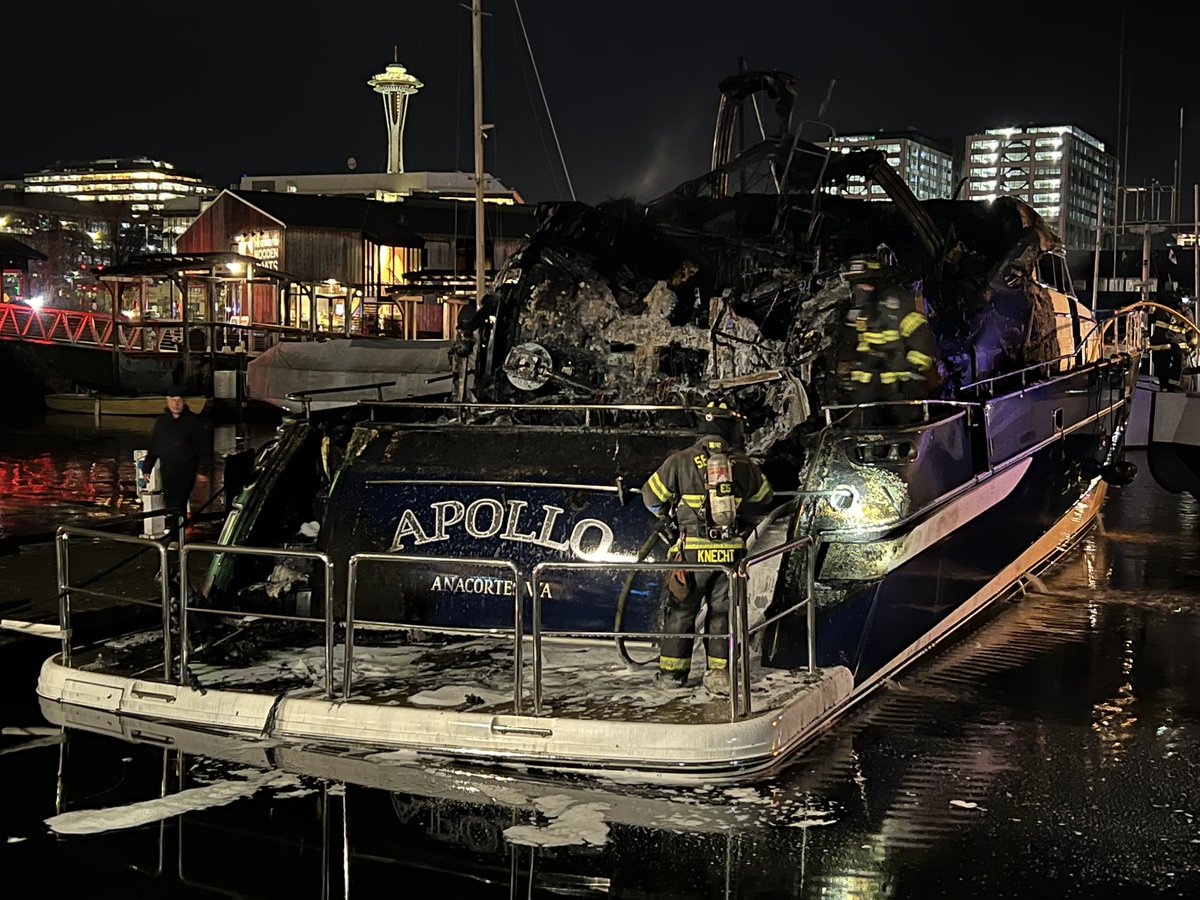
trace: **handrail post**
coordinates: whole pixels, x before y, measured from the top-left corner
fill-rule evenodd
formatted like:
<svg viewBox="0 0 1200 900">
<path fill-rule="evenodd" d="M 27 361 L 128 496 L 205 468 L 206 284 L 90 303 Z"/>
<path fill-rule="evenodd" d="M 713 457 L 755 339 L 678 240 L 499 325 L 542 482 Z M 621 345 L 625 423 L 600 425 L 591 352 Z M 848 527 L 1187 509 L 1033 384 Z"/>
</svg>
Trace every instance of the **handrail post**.
<svg viewBox="0 0 1200 900">
<path fill-rule="evenodd" d="M 354 610 L 357 585 L 359 559 L 356 555 L 352 555 L 349 561 L 348 570 L 345 617 L 346 621 L 345 628 L 343 685 L 342 700 L 348 700 L 350 696 L 352 675 L 352 659 L 354 647 Z M 327 598 L 327 607 L 330 600 Z"/>
<path fill-rule="evenodd" d="M 806 612 L 808 667 L 809 675 L 816 674 L 816 623 L 815 586 L 816 559 L 820 545 L 820 539 L 815 537 L 808 547 L 806 563 L 806 582 L 807 604 Z"/>
<path fill-rule="evenodd" d="M 532 598 L 532 624 L 531 628 L 532 646 L 533 680 L 533 704 L 535 716 L 541 716 L 542 698 L 542 659 L 541 636 L 541 599 L 538 578 L 538 572 L 539 566 L 535 566 L 531 580 Z"/>
<path fill-rule="evenodd" d="M 730 694 L 730 720 L 735 723 L 739 718 L 742 695 L 742 686 L 740 626 L 741 614 L 740 592 L 737 579 L 732 570 L 727 568 L 720 575 L 728 580 L 729 615 L 728 620 L 729 633 L 727 637 L 727 666 Z"/>
<path fill-rule="evenodd" d="M 323 575 L 324 589 L 326 641 L 325 692 L 326 699 L 334 700 L 334 679 L 333 675 L 334 665 L 335 633 L 334 603 L 333 590 L 333 568 L 329 556 L 321 552 L 318 557 L 324 569 Z"/>
<path fill-rule="evenodd" d="M 739 626 L 739 641 L 741 648 L 741 655 L 744 662 L 744 670 L 742 676 L 742 695 L 741 716 L 746 717 L 752 714 L 751 687 L 751 653 L 749 629 L 748 588 L 748 573 L 745 568 L 739 568 L 733 581 L 738 587 L 737 593 L 739 610 L 738 622 Z"/>
<path fill-rule="evenodd" d="M 171 682 L 172 676 L 173 658 L 171 636 L 171 599 L 169 577 L 169 554 L 165 542 L 159 544 L 160 569 L 160 598 L 162 606 L 164 676 L 165 682 Z M 183 584 L 181 577 L 181 589 Z"/>
<path fill-rule="evenodd" d="M 189 656 L 189 644 L 187 627 L 188 589 L 187 559 L 192 545 L 181 545 L 179 549 L 180 571 L 180 591 L 179 614 L 180 644 L 180 662 L 179 685 L 186 685 Z"/>
<path fill-rule="evenodd" d="M 514 696 L 514 714 L 518 715 L 522 714 L 523 706 L 523 601 L 525 587 L 515 564 L 511 564 L 514 580 Z M 537 581 L 537 567 L 535 566 L 532 576 L 535 592 Z M 540 692 L 535 691 L 535 702 L 540 702 Z"/>
<path fill-rule="evenodd" d="M 64 666 L 71 667 L 71 624 L 69 580 L 69 535 L 64 533 L 58 533 L 55 541 L 59 600 L 59 613 L 60 625 L 62 632 L 62 660 Z"/>
</svg>

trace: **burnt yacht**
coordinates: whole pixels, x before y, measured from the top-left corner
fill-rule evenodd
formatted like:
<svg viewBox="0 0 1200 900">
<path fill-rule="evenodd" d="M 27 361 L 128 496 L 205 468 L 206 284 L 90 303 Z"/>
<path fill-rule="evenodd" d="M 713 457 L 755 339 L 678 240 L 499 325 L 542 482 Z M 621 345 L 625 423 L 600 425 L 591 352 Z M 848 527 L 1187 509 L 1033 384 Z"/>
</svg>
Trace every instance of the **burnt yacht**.
<svg viewBox="0 0 1200 900">
<path fill-rule="evenodd" d="M 362 401 L 350 409 L 287 420 L 259 460 L 215 544 L 156 545 L 162 572 L 152 629 L 86 647 L 72 647 L 70 543 L 100 534 L 68 527 L 59 533 L 63 650 L 44 664 L 37 691 L 47 702 L 300 744 L 317 743 L 562 771 L 629 770 L 628 778 L 715 781 L 768 774 L 874 688 L 1002 600 L 1071 547 L 1095 519 L 1108 487 L 1131 479 L 1122 443 L 1144 335 L 1140 310 L 1101 326 L 1073 294 L 1061 242 L 1032 209 L 1015 199 L 919 201 L 876 150 L 835 151 L 804 140 L 791 121 L 795 81 L 783 72 L 747 72 L 723 82 L 711 171 L 650 203 L 544 204 L 537 229 L 500 272 L 486 300 L 459 320 L 453 402 Z M 731 581 L 730 698 L 654 688 L 651 675 L 669 561 L 655 521 L 641 505 L 638 489 L 668 452 L 691 442 L 696 412 L 716 391 L 747 415 L 747 447 L 774 483 L 780 504 L 753 530 L 744 560 L 717 568 Z M 872 261 L 871 288 L 905 290 L 928 313 L 937 359 L 916 396 L 864 402 L 848 392 L 844 369 L 855 262 Z M 773 134 L 734 154 L 735 107 L 763 96 L 778 118 Z M 878 185 L 889 199 L 875 203 L 836 194 L 850 178 Z M 170 571 L 177 564 L 185 603 L 172 598 Z"/>
</svg>

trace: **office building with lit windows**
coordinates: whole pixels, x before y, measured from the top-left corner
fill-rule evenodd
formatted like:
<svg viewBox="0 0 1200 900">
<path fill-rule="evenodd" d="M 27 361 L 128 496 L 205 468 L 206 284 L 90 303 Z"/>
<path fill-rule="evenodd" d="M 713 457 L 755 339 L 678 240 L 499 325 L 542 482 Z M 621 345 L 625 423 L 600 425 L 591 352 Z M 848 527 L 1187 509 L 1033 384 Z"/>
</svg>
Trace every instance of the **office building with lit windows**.
<svg viewBox="0 0 1200 900">
<path fill-rule="evenodd" d="M 214 187 L 205 183 L 197 176 L 180 172 L 170 163 L 144 158 L 107 159 L 61 164 L 24 176 L 24 190 L 28 193 L 47 193 L 83 201 L 127 203 L 133 213 L 160 212 L 166 200 L 182 197 L 214 193 Z"/>
<path fill-rule="evenodd" d="M 215 195 L 216 189 L 195 175 L 181 172 L 169 162 L 140 158 L 106 159 L 58 164 L 24 176 L 22 188 L 33 204 L 40 197 L 69 200 L 94 209 L 96 217 L 109 220 L 110 224 L 104 231 L 108 236 L 106 240 L 113 245 L 111 255 L 115 262 L 137 254 L 170 251 L 178 230 L 173 233 L 164 227 L 164 207 L 169 201 Z"/>
<path fill-rule="evenodd" d="M 994 128 L 967 137 L 964 170 L 967 182 L 962 195 L 965 199 L 990 200 L 1000 196 L 1015 196 L 1033 207 L 1059 235 L 1068 249 L 1087 249 L 1094 246 L 1097 217 L 1102 197 L 1104 224 L 1109 225 L 1114 222 L 1116 161 L 1100 140 L 1073 125 Z"/>
<path fill-rule="evenodd" d="M 919 200 L 951 197 L 955 186 L 955 171 L 952 148 L 949 142 L 929 137 L 913 130 L 901 131 L 840 135 L 819 145 L 842 152 L 848 152 L 853 149 L 873 149 L 883 153 L 889 164 L 908 185 Z M 835 189 L 838 194 L 872 200 L 886 200 L 887 196 L 878 184 L 867 185 L 861 176 L 852 176 L 845 186 Z"/>
</svg>

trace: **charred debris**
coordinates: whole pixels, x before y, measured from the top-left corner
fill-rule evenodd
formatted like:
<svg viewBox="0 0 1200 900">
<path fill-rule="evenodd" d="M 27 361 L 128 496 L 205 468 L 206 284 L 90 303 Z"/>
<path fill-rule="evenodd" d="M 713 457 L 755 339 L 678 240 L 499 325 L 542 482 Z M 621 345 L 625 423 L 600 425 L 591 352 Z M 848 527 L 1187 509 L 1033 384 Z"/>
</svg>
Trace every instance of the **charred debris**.
<svg viewBox="0 0 1200 900">
<path fill-rule="evenodd" d="M 569 201 L 540 206 L 537 230 L 505 264 L 482 308 L 463 311 L 457 352 L 472 359 L 465 397 L 528 404 L 589 403 L 693 403 L 718 391 L 732 396 L 748 417 L 749 451 L 765 457 L 784 452 L 815 426 L 814 411 L 841 398 L 836 364 L 851 296 L 846 274 L 850 258 L 864 255 L 885 261 L 887 277 L 923 296 L 940 354 L 927 395 L 953 398 L 963 384 L 1059 355 L 1052 342 L 1055 310 L 1036 273 L 1040 257 L 1061 250 L 1060 242 L 1032 209 L 1013 197 L 987 202 L 917 199 L 877 150 L 831 151 L 803 139 L 792 127 L 794 79 L 784 72 L 745 72 L 723 82 L 711 171 L 646 204 L 621 198 L 594 206 Z M 776 133 L 735 155 L 733 138 L 737 107 L 763 95 L 778 119 Z M 870 202 L 833 193 L 855 175 L 882 187 L 888 201 Z"/>
</svg>

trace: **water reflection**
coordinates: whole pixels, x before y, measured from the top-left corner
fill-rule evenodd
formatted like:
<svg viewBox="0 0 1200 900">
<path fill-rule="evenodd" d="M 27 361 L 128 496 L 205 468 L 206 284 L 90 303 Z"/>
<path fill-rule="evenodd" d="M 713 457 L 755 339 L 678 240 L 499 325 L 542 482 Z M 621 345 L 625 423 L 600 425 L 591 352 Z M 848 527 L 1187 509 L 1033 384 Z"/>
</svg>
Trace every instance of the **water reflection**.
<svg viewBox="0 0 1200 900">
<path fill-rule="evenodd" d="M 68 520 L 75 521 L 134 512 L 137 508 L 133 451 L 146 448 L 153 422 L 153 417 L 107 416 L 97 422 L 90 416 L 50 413 L 42 420 L 11 427 L 0 435 L 0 538 L 42 532 Z M 202 461 L 200 471 L 214 488 L 222 482 L 224 456 L 248 444 L 258 445 L 273 432 L 273 424 L 238 425 L 230 423 L 214 423 L 212 453 Z"/>
<path fill-rule="evenodd" d="M 424 761 L 402 753 L 360 754 L 227 738 L 93 712 L 68 711 L 66 741 L 4 756 L 17 799 L 0 816 L 10 835 L 25 839 L 6 848 L 14 866 L 53 867 L 71 887 L 104 878 L 133 896 L 207 896 L 321 898 L 391 896 L 425 890 L 474 896 L 839 897 L 1195 896 L 1200 887 L 1200 785 L 1192 769 L 1200 751 L 1200 579 L 1196 579 L 1195 506 L 1141 480 L 1106 506 L 1105 524 L 1044 579 L 1044 589 L 1004 605 L 990 621 L 917 667 L 839 723 L 775 779 L 750 786 L 635 786 L 614 781 L 549 779 L 533 771 L 500 773 Z M 131 819 L 135 805 L 173 798 L 164 818 L 92 835 L 51 836 L 43 822 L 56 813 L 96 809 L 109 824 Z M 46 706 L 45 717 L 59 724 L 65 711 Z M 204 804 L 212 796 L 234 797 L 223 805 Z"/>
</svg>

